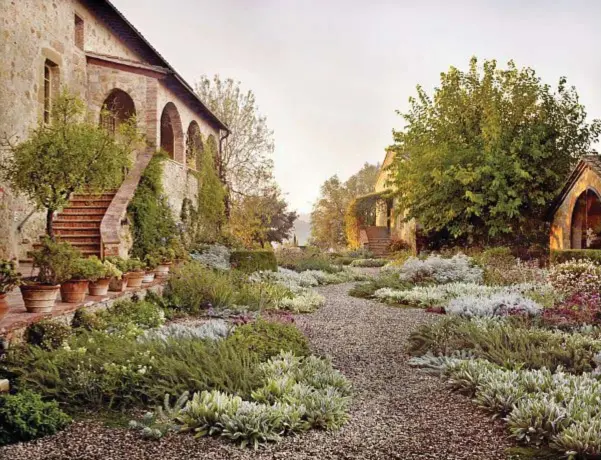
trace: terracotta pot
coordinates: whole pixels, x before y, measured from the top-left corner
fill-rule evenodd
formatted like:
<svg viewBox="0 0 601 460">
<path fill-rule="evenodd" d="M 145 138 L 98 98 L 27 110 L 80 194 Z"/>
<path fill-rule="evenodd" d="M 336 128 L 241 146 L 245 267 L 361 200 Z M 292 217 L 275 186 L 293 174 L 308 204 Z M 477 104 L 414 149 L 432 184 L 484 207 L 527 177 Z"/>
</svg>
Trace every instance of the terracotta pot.
<svg viewBox="0 0 601 460">
<path fill-rule="evenodd" d="M 0 294 L 0 320 L 7 315 L 9 311 L 9 307 L 7 299 L 7 295 L 5 292 L 4 294 Z"/>
<path fill-rule="evenodd" d="M 36 284 L 24 285 L 26 284 L 20 286 L 20 288 L 26 310 L 32 313 L 48 313 L 52 311 L 61 285 L 46 285 Z"/>
<path fill-rule="evenodd" d="M 89 287 L 89 294 L 93 296 L 106 296 L 108 292 L 111 279 L 109 277 L 104 279 L 100 279 L 94 282 L 90 282 Z"/>
<path fill-rule="evenodd" d="M 149 283 L 153 282 L 155 277 L 155 273 L 153 272 L 146 272 L 146 273 L 143 278 L 143 283 Z"/>
<path fill-rule="evenodd" d="M 89 280 L 70 280 L 61 284 L 60 288 L 61 296 L 63 302 L 72 303 L 76 303 L 83 302 L 85 299 L 89 284 Z"/>
<path fill-rule="evenodd" d="M 170 270 L 172 263 L 170 262 L 168 263 L 159 264 L 155 270 L 156 276 L 161 277 L 166 277 L 168 274 Z"/>
<path fill-rule="evenodd" d="M 130 288 L 140 288 L 142 285 L 143 278 L 145 277 L 145 272 L 141 271 L 139 272 L 131 272 L 127 274 L 127 286 Z"/>
<path fill-rule="evenodd" d="M 112 278 L 110 281 L 109 286 L 109 290 L 115 292 L 124 292 L 126 289 L 128 285 L 128 279 L 126 274 L 124 275 L 123 275 L 121 279 L 116 278 Z"/>
</svg>

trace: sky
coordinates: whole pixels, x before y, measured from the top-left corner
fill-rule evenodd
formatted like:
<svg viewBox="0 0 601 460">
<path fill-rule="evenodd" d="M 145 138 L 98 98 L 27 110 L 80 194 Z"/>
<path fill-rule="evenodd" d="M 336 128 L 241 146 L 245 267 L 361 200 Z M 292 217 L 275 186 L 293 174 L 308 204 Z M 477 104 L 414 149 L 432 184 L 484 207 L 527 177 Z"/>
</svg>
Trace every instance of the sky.
<svg viewBox="0 0 601 460">
<path fill-rule="evenodd" d="M 562 74 L 576 88 L 591 118 L 601 118 L 601 26 L 601 0 L 400 0 L 394 1 L 372 0 L 114 0 L 112 1 L 187 81 L 193 85 L 200 75 L 231 77 L 255 93 L 260 113 L 266 116 L 275 137 L 275 176 L 292 208 L 302 213 L 310 212 L 322 182 L 336 173 L 343 181 L 359 170 L 365 162 L 375 163 L 383 160 L 386 147 L 392 143 L 392 129 L 402 129 L 404 123 L 397 110 L 405 111 L 418 83 L 430 93 L 439 82 L 440 73 L 452 66 L 467 70 L 470 57 L 494 59 L 503 64 L 512 59 L 520 66 L 532 66 L 545 83 L 556 84 Z"/>
</svg>

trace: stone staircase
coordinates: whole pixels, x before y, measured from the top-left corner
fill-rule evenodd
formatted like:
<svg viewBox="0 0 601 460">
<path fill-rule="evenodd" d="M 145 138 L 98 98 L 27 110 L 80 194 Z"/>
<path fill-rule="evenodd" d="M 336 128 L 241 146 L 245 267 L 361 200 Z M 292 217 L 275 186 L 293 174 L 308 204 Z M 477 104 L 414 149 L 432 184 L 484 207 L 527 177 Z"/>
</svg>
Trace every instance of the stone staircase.
<svg viewBox="0 0 601 460">
<path fill-rule="evenodd" d="M 372 226 L 364 228 L 367 240 L 366 247 L 377 257 L 386 257 L 389 253 L 388 248 L 390 241 L 389 229 L 387 227 Z"/>
<path fill-rule="evenodd" d="M 57 240 L 67 242 L 79 250 L 86 258 L 93 255 L 101 257 L 101 233 L 100 229 L 102 221 L 117 191 L 111 190 L 99 195 L 85 194 L 73 194 L 68 205 L 60 213 L 56 214 L 53 220 L 53 226 Z M 34 244 L 34 249 L 38 249 L 40 244 Z"/>
</svg>

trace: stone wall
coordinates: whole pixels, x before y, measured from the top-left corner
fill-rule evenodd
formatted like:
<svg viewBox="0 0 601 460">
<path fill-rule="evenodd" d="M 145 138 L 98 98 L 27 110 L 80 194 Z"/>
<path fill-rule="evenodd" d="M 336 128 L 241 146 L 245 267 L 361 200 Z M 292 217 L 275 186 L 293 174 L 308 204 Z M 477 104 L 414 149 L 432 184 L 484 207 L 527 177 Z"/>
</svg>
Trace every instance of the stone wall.
<svg viewBox="0 0 601 460">
<path fill-rule="evenodd" d="M 571 249 L 571 232 L 572 216 L 575 205 L 578 198 L 585 190 L 591 189 L 601 196 L 601 179 L 597 173 L 587 166 L 576 182 L 572 187 L 554 214 L 553 221 L 551 226 L 550 245 L 550 249 Z"/>
</svg>

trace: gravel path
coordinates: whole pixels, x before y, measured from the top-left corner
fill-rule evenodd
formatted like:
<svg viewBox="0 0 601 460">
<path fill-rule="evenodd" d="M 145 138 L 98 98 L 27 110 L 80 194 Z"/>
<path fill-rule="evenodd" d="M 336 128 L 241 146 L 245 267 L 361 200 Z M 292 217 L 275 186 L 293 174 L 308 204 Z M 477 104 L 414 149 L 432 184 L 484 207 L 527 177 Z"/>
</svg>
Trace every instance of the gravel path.
<svg viewBox="0 0 601 460">
<path fill-rule="evenodd" d="M 195 440 L 188 435 L 171 436 L 157 442 L 143 441 L 127 430 L 108 429 L 96 423 L 79 422 L 57 435 L 27 444 L 10 446 L 0 450 L 0 459 L 22 460 L 40 460 L 79 459 L 83 460 L 152 459 L 177 460 L 208 459 L 300 459 L 455 459 L 492 460 L 506 458 L 504 450 L 511 445 L 506 439 L 502 425 L 476 409 L 467 398 L 447 392 L 437 378 L 425 375 L 407 366 L 407 356 L 403 351 L 408 334 L 419 325 L 437 319 L 420 310 L 392 308 L 346 295 L 350 284 L 319 288 L 327 299 L 327 305 L 314 314 L 299 317 L 297 323 L 307 334 L 316 352 L 332 356 L 335 365 L 353 382 L 355 392 L 351 412 L 351 421 L 337 432 L 323 432 L 313 431 L 255 451 L 240 449 L 228 443 L 213 439 Z"/>
</svg>

